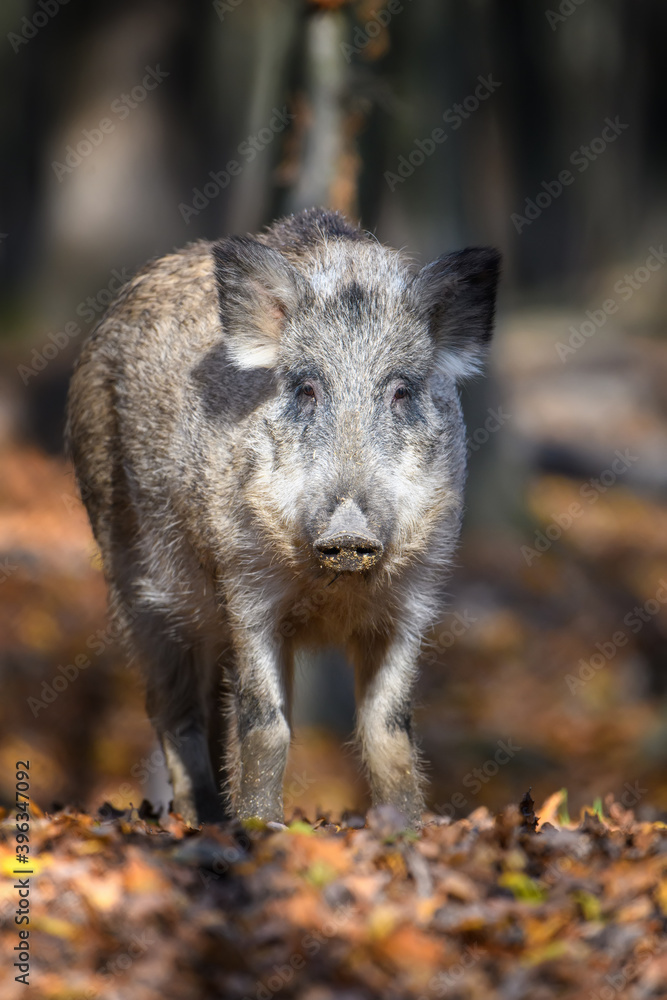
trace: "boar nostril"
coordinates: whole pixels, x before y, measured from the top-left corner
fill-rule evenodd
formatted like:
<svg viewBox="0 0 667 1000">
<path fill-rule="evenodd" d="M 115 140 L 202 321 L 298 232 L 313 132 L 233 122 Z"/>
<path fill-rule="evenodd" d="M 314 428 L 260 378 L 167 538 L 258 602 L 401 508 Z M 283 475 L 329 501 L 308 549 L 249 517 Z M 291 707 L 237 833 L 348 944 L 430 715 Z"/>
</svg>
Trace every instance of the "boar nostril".
<svg viewBox="0 0 667 1000">
<path fill-rule="evenodd" d="M 361 538 L 353 535 L 341 534 L 334 538 L 328 537 L 317 539 L 314 544 L 314 549 L 320 563 L 326 568 L 334 569 L 339 572 L 356 572 L 368 569 L 376 563 L 383 554 L 383 547 L 381 541 L 371 538 Z"/>
</svg>

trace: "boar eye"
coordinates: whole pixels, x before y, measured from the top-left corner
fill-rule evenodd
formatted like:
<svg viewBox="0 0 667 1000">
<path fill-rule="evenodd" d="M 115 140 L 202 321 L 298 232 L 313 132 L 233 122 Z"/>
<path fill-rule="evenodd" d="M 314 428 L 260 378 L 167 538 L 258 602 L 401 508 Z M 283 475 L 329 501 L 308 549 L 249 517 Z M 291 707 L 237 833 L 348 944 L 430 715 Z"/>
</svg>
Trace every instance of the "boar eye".
<svg viewBox="0 0 667 1000">
<path fill-rule="evenodd" d="M 315 398 L 315 391 L 313 387 L 310 383 L 304 383 L 301 388 L 303 395 L 309 398 Z"/>
<path fill-rule="evenodd" d="M 393 400 L 394 402 L 399 401 L 406 398 L 409 394 L 406 386 L 401 385 L 397 387 L 394 393 Z"/>
</svg>

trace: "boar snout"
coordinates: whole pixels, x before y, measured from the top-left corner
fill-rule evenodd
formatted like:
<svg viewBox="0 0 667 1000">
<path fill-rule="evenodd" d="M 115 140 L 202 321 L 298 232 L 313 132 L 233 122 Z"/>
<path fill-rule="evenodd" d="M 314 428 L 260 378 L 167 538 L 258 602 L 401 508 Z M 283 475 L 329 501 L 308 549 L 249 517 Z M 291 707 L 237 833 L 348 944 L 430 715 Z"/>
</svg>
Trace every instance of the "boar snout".
<svg viewBox="0 0 667 1000">
<path fill-rule="evenodd" d="M 368 569 L 380 559 L 383 553 L 383 545 L 376 539 L 364 536 L 344 534 L 339 534 L 318 539 L 314 544 L 314 548 L 322 567 L 334 569 L 339 572 L 355 572 Z"/>
<path fill-rule="evenodd" d="M 339 504 L 324 531 L 314 542 L 313 547 L 320 564 L 325 568 L 332 569 L 338 572 L 356 572 L 368 569 L 378 562 L 384 551 L 382 543 L 372 532 L 363 513 L 353 501 L 344 501 Z"/>
</svg>

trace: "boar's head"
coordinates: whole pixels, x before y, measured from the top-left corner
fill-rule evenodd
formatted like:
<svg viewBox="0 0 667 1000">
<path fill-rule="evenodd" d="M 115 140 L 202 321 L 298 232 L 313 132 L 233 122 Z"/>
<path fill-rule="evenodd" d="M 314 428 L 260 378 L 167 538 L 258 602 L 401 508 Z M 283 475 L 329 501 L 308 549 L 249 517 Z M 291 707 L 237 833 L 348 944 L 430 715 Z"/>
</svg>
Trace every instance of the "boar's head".
<svg viewBox="0 0 667 1000">
<path fill-rule="evenodd" d="M 415 273 L 403 256 L 369 238 L 322 240 L 319 245 L 283 252 L 250 238 L 232 238 L 214 247 L 222 319 L 229 358 L 240 369 L 269 368 L 275 373 L 275 395 L 258 411 L 253 435 L 254 471 L 249 488 L 255 491 L 252 504 L 281 548 L 337 573 L 392 571 L 425 550 L 438 524 L 450 532 L 458 526 L 464 465 L 464 433 L 456 382 L 478 370 L 492 330 L 500 254 L 489 248 L 470 248 L 442 256 Z"/>
</svg>

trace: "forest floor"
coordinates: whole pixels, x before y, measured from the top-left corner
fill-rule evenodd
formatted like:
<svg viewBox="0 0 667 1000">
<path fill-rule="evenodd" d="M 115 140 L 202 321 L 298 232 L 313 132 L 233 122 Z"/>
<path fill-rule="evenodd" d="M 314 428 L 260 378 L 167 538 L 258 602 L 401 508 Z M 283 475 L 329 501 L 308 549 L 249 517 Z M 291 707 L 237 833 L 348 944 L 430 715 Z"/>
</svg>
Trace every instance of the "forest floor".
<svg viewBox="0 0 667 1000">
<path fill-rule="evenodd" d="M 3 1000 L 32 996 L 53 1000 L 186 1000 L 298 998 L 302 1000 L 355 1000 L 451 997 L 460 1000 L 610 1000 L 667 997 L 667 824 L 636 821 L 632 812 L 610 801 L 570 822 L 562 793 L 557 793 L 534 815 L 529 797 L 493 816 L 483 806 L 461 821 L 430 817 L 419 834 L 405 829 L 401 816 L 386 806 L 338 823 L 298 818 L 283 830 L 247 829 L 235 824 L 191 830 L 171 814 L 160 824 L 146 808 L 119 813 L 107 807 L 98 817 L 70 811 L 31 817 L 29 864 L 17 863 L 15 816 L 5 817 L 0 826 L 1 912 L 11 916 L 19 904 L 17 885 L 29 885 L 29 990 L 14 979 L 25 969 L 12 967 L 21 928 L 11 919 L 3 921 L 0 990 Z"/>
</svg>

